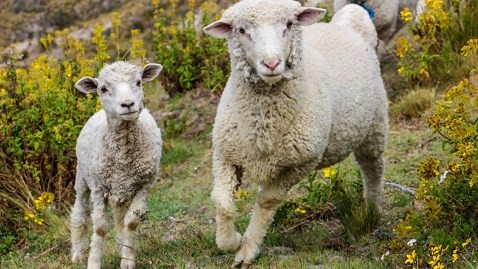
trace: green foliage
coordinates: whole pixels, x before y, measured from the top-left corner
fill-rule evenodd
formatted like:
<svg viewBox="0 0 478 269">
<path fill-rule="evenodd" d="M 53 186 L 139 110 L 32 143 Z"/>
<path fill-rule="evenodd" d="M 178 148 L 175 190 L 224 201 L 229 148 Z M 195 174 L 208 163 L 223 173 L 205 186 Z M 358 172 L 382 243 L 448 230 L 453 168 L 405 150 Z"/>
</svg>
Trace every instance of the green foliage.
<svg viewBox="0 0 478 269">
<path fill-rule="evenodd" d="M 396 109 L 396 114 L 409 118 L 413 118 L 418 117 L 424 112 L 428 109 L 432 107 L 435 99 L 435 90 L 425 89 L 416 89 L 418 90 L 413 90 L 401 97 L 397 104 L 393 107 Z"/>
<path fill-rule="evenodd" d="M 459 51 L 468 39 L 478 36 L 478 24 L 475 23 L 478 19 L 478 0 L 467 1 L 460 6 L 459 1 L 426 0 L 426 9 L 423 14 L 419 15 L 417 23 L 410 23 L 409 26 L 411 37 L 407 37 L 403 36 L 397 39 L 397 43 L 396 54 L 399 59 L 399 66 L 398 73 L 412 83 L 429 84 L 440 82 L 445 84 L 451 79 L 465 75 L 466 67 L 469 64 L 460 55 Z M 410 11 L 405 10 L 401 12 L 403 21 L 408 22 L 412 20 Z"/>
<path fill-rule="evenodd" d="M 17 67 L 16 61 L 18 57 L 12 48 L 9 57 L 8 64 L 0 69 L 0 110 L 5 112 L 0 115 L 0 183 L 0 199 L 0 229 L 8 234 L 17 235 L 18 239 L 25 238 L 25 233 L 20 233 L 20 228 L 30 230 L 47 230 L 54 225 L 63 239 L 66 235 L 65 228 L 68 222 L 59 219 L 66 206 L 72 201 L 76 167 L 75 148 L 77 138 L 82 127 L 91 115 L 100 109 L 100 104 L 95 95 L 85 95 L 78 92 L 74 86 L 78 79 L 85 76 L 95 76 L 110 57 L 108 38 L 104 35 L 103 26 L 99 26 L 93 32 L 93 43 L 97 52 L 92 57 L 86 56 L 84 45 L 65 30 L 56 32 L 54 36 L 49 34 L 40 40 L 49 55 L 53 47 L 60 47 L 64 55 L 59 59 L 46 55 L 41 55 L 26 68 Z M 146 56 L 136 30 L 132 35 L 131 55 L 141 60 Z M 8 249 L 7 241 L 1 243 L 3 249 Z M 118 41 L 113 37 L 113 42 Z"/>
<path fill-rule="evenodd" d="M 200 8 L 200 29 L 195 29 L 195 20 L 194 16 L 195 4 L 194 0 L 188 2 L 189 10 L 186 14 L 185 18 L 178 19 L 178 14 L 176 14 L 177 2 L 173 0 L 169 2 L 169 6 L 167 10 L 160 8 L 159 0 L 153 0 L 154 10 L 155 29 L 153 34 L 155 51 L 157 61 L 164 65 L 163 74 L 160 78 L 168 94 L 172 96 L 176 93 L 181 93 L 199 87 L 212 91 L 221 92 L 229 75 L 230 70 L 229 57 L 225 41 L 202 35 L 201 28 L 217 19 L 218 19 L 219 9 L 217 5 L 214 1 L 207 1 L 202 4 Z"/>
<path fill-rule="evenodd" d="M 294 201 L 285 203 L 279 209 L 275 218 L 275 226 L 283 222 L 288 225 L 300 223 L 310 219 L 336 217 L 340 220 L 348 235 L 356 239 L 360 239 L 363 236 L 370 233 L 378 226 L 381 215 L 378 209 L 373 207 L 367 207 L 363 198 L 363 187 L 359 172 L 352 181 L 347 179 L 346 175 L 341 175 L 330 167 L 323 170 L 323 175 L 320 179 L 317 171 L 309 175 L 307 182 L 299 186 L 307 191 L 306 195 L 298 198 Z"/>
<path fill-rule="evenodd" d="M 451 153 L 452 159 L 446 163 L 430 157 L 418 167 L 417 171 L 421 182 L 416 192 L 416 199 L 420 206 L 412 209 L 395 229 L 397 236 L 391 245 L 393 249 L 403 249 L 408 241 L 412 239 L 417 240 L 417 246 L 429 246 L 427 251 L 416 250 L 417 260 L 421 259 L 435 268 L 439 264 L 452 264 L 458 261 L 458 257 L 471 257 L 470 253 L 477 249 L 475 244 L 468 246 L 469 250 L 465 251 L 463 246 L 455 252 L 460 252 L 460 256 L 453 256 L 452 250 L 459 248 L 457 242 L 471 241 L 466 245 L 477 240 L 478 222 L 476 218 L 478 195 L 478 86 L 465 79 L 449 89 L 444 94 L 443 99 L 437 101 L 435 112 L 429 119 L 429 125 L 443 139 L 443 148 Z M 473 39 L 462 49 L 463 55 L 473 58 L 477 56 L 478 48 L 478 43 Z M 430 247 L 442 247 L 443 251 L 430 255 Z M 438 254 L 448 256 L 449 259 L 434 260 Z"/>
</svg>

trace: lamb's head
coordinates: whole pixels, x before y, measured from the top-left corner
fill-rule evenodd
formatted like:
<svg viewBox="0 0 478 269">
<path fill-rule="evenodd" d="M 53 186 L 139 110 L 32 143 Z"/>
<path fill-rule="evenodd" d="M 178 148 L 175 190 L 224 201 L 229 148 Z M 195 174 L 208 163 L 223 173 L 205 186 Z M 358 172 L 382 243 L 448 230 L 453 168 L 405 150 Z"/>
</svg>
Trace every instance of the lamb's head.
<svg viewBox="0 0 478 269">
<path fill-rule="evenodd" d="M 99 73 L 98 78 L 84 77 L 79 80 L 75 85 L 78 90 L 85 93 L 90 93 L 97 92 L 99 96 L 102 106 L 109 118 L 113 118 L 127 121 L 137 119 L 139 115 L 144 108 L 144 103 L 143 82 L 151 81 L 162 71 L 162 66 L 158 64 L 148 64 L 143 68 L 137 66 L 123 61 L 119 61 L 104 67 Z"/>
<path fill-rule="evenodd" d="M 301 52 L 301 31 L 300 27 L 312 24 L 318 21 L 325 13 L 324 9 L 301 7 L 299 3 L 291 0 L 242 0 L 225 11 L 221 19 L 207 26 L 203 29 L 205 33 L 217 38 L 228 38 L 232 64 L 236 70 L 245 72 L 245 78 L 256 75 L 260 79 L 270 84 L 276 83 L 282 79 L 288 70 L 296 65 Z"/>
</svg>

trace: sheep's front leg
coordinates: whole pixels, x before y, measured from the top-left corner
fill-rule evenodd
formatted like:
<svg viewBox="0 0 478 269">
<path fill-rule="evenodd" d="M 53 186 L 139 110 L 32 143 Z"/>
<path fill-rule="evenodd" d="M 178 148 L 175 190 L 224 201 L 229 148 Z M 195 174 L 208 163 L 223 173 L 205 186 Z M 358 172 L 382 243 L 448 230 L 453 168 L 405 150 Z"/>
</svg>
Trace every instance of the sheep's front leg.
<svg viewBox="0 0 478 269">
<path fill-rule="evenodd" d="M 90 212 L 90 192 L 86 184 L 81 176 L 77 176 L 77 180 L 75 184 L 76 199 L 71 213 L 71 227 L 72 255 L 72 261 L 76 263 L 81 263 L 86 262 L 84 253 L 85 254 L 88 249 L 89 242 L 87 233 L 88 231 L 88 221 Z"/>
<path fill-rule="evenodd" d="M 90 251 L 88 261 L 88 269 L 97 269 L 101 268 L 101 262 L 105 246 L 105 238 L 108 231 L 107 212 L 106 208 L 107 200 L 103 197 L 102 193 L 98 191 L 94 191 L 92 194 L 93 206 L 92 215 L 93 229 L 93 233 L 90 246 Z"/>
<path fill-rule="evenodd" d="M 215 205 L 216 209 L 216 243 L 219 248 L 226 251 L 236 251 L 240 246 L 242 235 L 235 230 L 234 221 L 236 214 L 236 210 L 234 198 L 234 192 L 239 183 L 242 171 L 242 168 L 227 164 L 215 158 L 213 162 L 213 168 L 214 182 L 213 189 L 211 193 L 211 198 Z"/>
<path fill-rule="evenodd" d="M 260 251 L 260 247 L 267 232 L 268 228 L 272 222 L 276 211 L 283 201 L 287 198 L 288 192 L 293 185 L 294 185 L 310 171 L 313 170 L 317 162 L 315 160 L 298 167 L 292 167 L 284 169 L 278 179 L 263 185 L 257 196 L 257 201 L 253 209 L 250 223 L 244 234 L 241 246 L 235 257 L 235 259 L 232 268 L 239 266 L 242 262 L 242 269 L 248 269 Z"/>
<path fill-rule="evenodd" d="M 149 195 L 149 188 L 144 188 L 139 191 L 133 199 L 124 217 L 124 222 L 122 235 L 121 252 L 121 269 L 131 269 L 135 268 L 136 262 L 136 254 L 135 237 L 137 228 L 143 218 L 147 212 L 147 199 Z"/>
<path fill-rule="evenodd" d="M 251 219 L 248 227 L 244 235 L 240 250 L 236 254 L 233 266 L 232 267 L 234 268 L 238 266 L 242 263 L 242 268 L 248 268 L 252 263 L 260 251 L 260 247 L 269 227 L 273 220 L 276 211 L 284 199 L 286 199 L 288 191 L 290 187 L 289 185 L 279 185 L 276 183 L 269 183 L 271 184 L 264 185 L 258 194 L 257 201 L 253 209 Z"/>
</svg>

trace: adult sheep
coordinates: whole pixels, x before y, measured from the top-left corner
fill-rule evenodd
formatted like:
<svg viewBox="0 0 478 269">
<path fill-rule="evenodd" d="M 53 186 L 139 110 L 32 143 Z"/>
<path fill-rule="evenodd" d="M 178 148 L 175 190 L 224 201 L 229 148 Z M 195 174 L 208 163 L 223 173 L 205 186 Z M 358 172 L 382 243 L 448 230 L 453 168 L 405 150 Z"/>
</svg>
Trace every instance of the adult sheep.
<svg viewBox="0 0 478 269">
<path fill-rule="evenodd" d="M 211 196 L 216 208 L 216 243 L 220 249 L 237 252 L 233 265 L 247 268 L 257 256 L 264 237 L 276 211 L 292 186 L 314 169 L 327 167 L 344 159 L 353 152 L 364 176 L 365 198 L 368 206 L 380 208 L 383 185 L 384 160 L 383 155 L 386 145 L 388 125 L 387 100 L 375 51 L 352 27 L 323 23 L 315 24 L 326 12 L 322 9 L 301 7 L 299 3 L 291 0 L 243 0 L 227 9 L 221 19 L 205 27 L 203 32 L 218 38 L 227 38 L 232 71 L 220 101 L 213 130 L 213 170 L 214 182 Z M 250 223 L 243 236 L 235 231 L 234 222 L 236 211 L 233 194 L 243 179 L 253 181 L 260 185 L 256 203 L 253 209 Z"/>
<path fill-rule="evenodd" d="M 403 9 L 407 8 L 416 16 L 422 13 L 424 7 L 423 0 L 409 0 L 405 1 L 395 0 L 334 0 L 334 11 L 337 12 L 346 5 L 351 3 L 364 5 L 366 7 L 373 10 L 375 16 L 373 20 L 375 26 L 378 34 L 378 38 L 383 42 L 385 46 L 392 40 L 395 35 L 404 25 L 404 23 L 401 18 L 400 13 Z"/>
<path fill-rule="evenodd" d="M 161 134 L 154 119 L 144 106 L 143 82 L 151 81 L 158 75 L 162 68 L 160 64 L 149 64 L 141 68 L 126 62 L 116 62 L 104 67 L 100 72 L 98 78 L 84 77 L 77 82 L 75 87 L 82 92 L 87 93 L 97 92 L 103 108 L 91 117 L 83 128 L 77 142 L 76 153 L 78 161 L 75 187 L 76 199 L 71 215 L 72 262 L 83 262 L 85 253 L 88 249 L 88 221 L 91 212 L 93 230 L 88 261 L 88 269 L 101 268 L 101 261 L 105 245 L 105 236 L 108 230 L 107 209 L 108 203 L 112 206 L 118 245 L 120 249 L 122 269 L 131 269 L 135 267 L 136 250 L 135 249 L 134 234 L 147 209 L 146 203 L 151 188 L 158 176 L 161 154 Z"/>
</svg>

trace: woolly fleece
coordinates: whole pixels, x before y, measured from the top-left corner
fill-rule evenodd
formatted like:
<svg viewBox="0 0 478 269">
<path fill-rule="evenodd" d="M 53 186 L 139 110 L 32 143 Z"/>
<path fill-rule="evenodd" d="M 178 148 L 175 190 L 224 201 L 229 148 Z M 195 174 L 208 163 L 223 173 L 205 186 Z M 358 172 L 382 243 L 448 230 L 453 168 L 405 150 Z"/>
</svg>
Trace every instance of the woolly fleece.
<svg viewBox="0 0 478 269">
<path fill-rule="evenodd" d="M 241 264 L 245 269 L 249 266 L 260 251 L 260 246 L 276 210 L 287 195 L 287 190 L 314 169 L 327 167 L 344 159 L 353 151 L 364 178 L 365 195 L 367 203 L 379 207 L 383 188 L 384 154 L 388 130 L 387 99 L 376 54 L 374 50 L 357 31 L 340 25 L 320 23 L 301 28 L 296 23 L 291 28 L 292 39 L 284 76 L 278 83 L 270 84 L 262 81 L 245 57 L 247 53 L 239 36 L 237 23 L 260 26 L 264 24 L 284 25 L 294 14 L 298 6 L 296 2 L 288 0 L 244 0 L 229 8 L 225 13 L 233 30 L 228 39 L 232 71 L 220 101 L 213 130 L 213 169 L 214 183 L 211 197 L 216 206 L 216 243 L 223 250 L 237 251 L 233 266 Z M 233 194 L 242 181 L 256 182 L 261 186 L 249 225 L 243 236 L 234 229 L 235 206 Z"/>
</svg>

